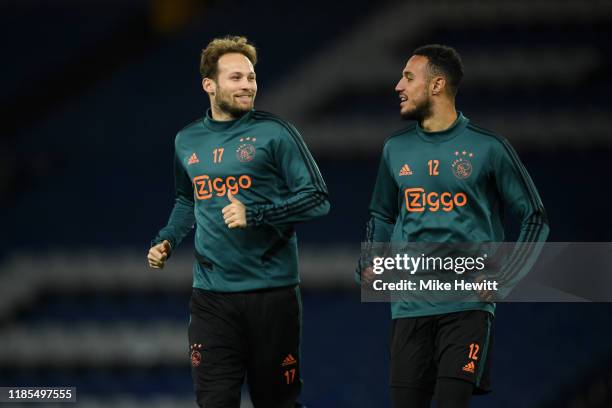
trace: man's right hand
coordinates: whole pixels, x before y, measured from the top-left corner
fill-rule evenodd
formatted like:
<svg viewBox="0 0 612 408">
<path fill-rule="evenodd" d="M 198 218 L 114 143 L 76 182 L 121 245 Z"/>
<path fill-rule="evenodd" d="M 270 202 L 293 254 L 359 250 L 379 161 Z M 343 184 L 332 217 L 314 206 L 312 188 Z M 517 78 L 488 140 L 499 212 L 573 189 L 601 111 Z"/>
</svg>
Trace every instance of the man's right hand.
<svg viewBox="0 0 612 408">
<path fill-rule="evenodd" d="M 171 251 L 171 246 L 169 240 L 164 240 L 164 241 L 150 248 L 148 255 L 148 260 L 150 268 L 163 268 L 166 261 Z"/>
<path fill-rule="evenodd" d="M 373 282 L 376 275 L 373 271 L 373 267 L 370 266 L 363 269 L 362 268 L 361 275 L 361 280 L 362 284 L 366 285 L 370 285 Z"/>
</svg>

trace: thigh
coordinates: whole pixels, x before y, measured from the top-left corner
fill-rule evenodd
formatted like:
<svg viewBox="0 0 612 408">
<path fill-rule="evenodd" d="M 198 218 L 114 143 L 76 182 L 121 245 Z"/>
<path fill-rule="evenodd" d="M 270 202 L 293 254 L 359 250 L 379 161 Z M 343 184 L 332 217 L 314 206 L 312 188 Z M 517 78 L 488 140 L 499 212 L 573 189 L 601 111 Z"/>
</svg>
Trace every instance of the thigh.
<svg viewBox="0 0 612 408">
<path fill-rule="evenodd" d="M 188 332 L 192 375 L 197 400 L 200 407 L 213 408 L 238 408 L 240 404 L 240 393 L 242 384 L 244 380 L 246 347 L 244 331 L 239 310 L 232 297 L 225 294 L 204 291 L 194 288 L 190 304 L 190 320 Z"/>
<path fill-rule="evenodd" d="M 249 324 L 249 331 L 250 347 L 247 376 L 252 401 L 256 408 L 285 408 L 294 407 L 301 388 L 300 362 L 301 314 L 301 301 L 298 287 L 287 287 L 253 294 L 248 300 L 247 305 Z"/>
<path fill-rule="evenodd" d="M 432 397 L 431 393 L 420 388 L 400 387 L 391 387 L 392 408 L 430 408 Z"/>
<path fill-rule="evenodd" d="M 390 387 L 407 387 L 420 389 L 432 394 L 435 385 L 436 373 L 436 367 L 434 357 L 434 320 L 430 317 L 417 317 L 413 318 L 402 318 L 393 320 L 392 325 L 390 345 Z"/>
<path fill-rule="evenodd" d="M 439 378 L 436 384 L 436 389 L 435 393 L 437 401 L 437 408 L 469 408 L 470 402 L 474 387 L 474 384 L 463 380 L 451 378 Z"/>
<path fill-rule="evenodd" d="M 439 316 L 436 343 L 436 351 L 438 362 L 438 378 L 452 378 L 466 381 L 474 385 L 474 393 L 485 393 L 490 391 L 489 377 L 493 339 L 493 316 L 487 312 L 478 310 L 462 311 Z"/>
</svg>

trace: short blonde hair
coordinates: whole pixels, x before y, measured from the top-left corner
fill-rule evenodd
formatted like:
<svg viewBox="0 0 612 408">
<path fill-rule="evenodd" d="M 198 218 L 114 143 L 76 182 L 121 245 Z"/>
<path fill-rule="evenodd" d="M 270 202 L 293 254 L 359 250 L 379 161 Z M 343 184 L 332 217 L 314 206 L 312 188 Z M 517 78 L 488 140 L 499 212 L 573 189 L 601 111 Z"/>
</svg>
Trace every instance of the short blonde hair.
<svg viewBox="0 0 612 408">
<path fill-rule="evenodd" d="M 229 35 L 222 38 L 215 38 L 208 44 L 206 48 L 202 50 L 200 62 L 200 73 L 203 78 L 217 79 L 218 61 L 221 56 L 228 53 L 240 53 L 247 57 L 255 67 L 257 60 L 257 52 L 255 47 L 249 43 L 247 38 L 242 36 L 231 36 Z"/>
</svg>

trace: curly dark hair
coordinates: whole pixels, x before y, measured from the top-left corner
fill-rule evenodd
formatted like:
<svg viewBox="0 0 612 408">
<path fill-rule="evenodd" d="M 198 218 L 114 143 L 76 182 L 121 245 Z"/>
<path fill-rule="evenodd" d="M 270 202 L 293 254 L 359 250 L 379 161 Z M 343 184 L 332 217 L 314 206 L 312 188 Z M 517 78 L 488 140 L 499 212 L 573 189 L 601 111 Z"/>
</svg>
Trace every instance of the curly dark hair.
<svg viewBox="0 0 612 408">
<path fill-rule="evenodd" d="M 221 56 L 228 53 L 239 53 L 245 55 L 254 66 L 257 61 L 257 52 L 255 47 L 249 43 L 247 38 L 242 36 L 233 36 L 229 35 L 222 38 L 213 39 L 201 52 L 200 65 L 200 73 L 203 78 L 209 78 L 216 79 L 218 66 L 218 61 Z"/>
<path fill-rule="evenodd" d="M 454 96 L 457 94 L 458 88 L 464 74 L 464 67 L 459 53 L 453 47 L 437 44 L 431 44 L 422 46 L 416 49 L 412 54 L 427 57 L 428 61 L 429 78 L 436 76 L 443 76 L 447 80 L 449 92 Z"/>
</svg>

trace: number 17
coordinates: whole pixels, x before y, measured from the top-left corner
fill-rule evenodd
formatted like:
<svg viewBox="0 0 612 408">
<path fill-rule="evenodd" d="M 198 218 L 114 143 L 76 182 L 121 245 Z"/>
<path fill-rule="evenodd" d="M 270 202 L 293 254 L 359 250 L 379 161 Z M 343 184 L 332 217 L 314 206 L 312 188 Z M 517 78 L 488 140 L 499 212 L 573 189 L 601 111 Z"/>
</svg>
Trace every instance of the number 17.
<svg viewBox="0 0 612 408">
<path fill-rule="evenodd" d="M 219 163 L 221 162 L 224 150 L 224 148 L 218 148 L 213 150 L 213 162 L 215 163 Z"/>
</svg>

